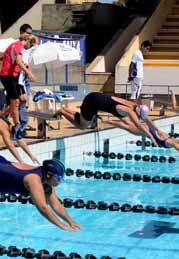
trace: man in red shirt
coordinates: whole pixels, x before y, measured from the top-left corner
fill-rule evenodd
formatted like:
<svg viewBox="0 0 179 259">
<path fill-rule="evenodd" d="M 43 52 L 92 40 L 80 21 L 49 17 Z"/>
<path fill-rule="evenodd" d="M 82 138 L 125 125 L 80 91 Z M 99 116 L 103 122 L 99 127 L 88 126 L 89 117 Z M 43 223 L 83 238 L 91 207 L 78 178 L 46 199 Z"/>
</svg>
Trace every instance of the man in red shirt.
<svg viewBox="0 0 179 259">
<path fill-rule="evenodd" d="M 13 132 L 12 139 L 16 139 L 21 136 L 18 133 L 21 127 L 20 123 L 19 122 L 19 107 L 20 99 L 21 93 L 22 95 L 21 89 L 18 84 L 18 78 L 20 71 L 21 70 L 22 70 L 26 73 L 30 80 L 30 81 L 34 81 L 34 76 L 30 70 L 25 66 L 22 60 L 22 52 L 24 48 L 24 47 L 28 46 L 29 42 L 29 34 L 27 33 L 23 33 L 25 34 L 20 35 L 19 40 L 11 44 L 6 50 L 3 57 L 3 61 L 1 70 L 0 74 L 1 78 L 1 81 L 6 91 L 7 95 L 7 99 L 9 107 L 10 112 L 13 120 L 14 125 L 12 129 L 12 134 Z"/>
</svg>

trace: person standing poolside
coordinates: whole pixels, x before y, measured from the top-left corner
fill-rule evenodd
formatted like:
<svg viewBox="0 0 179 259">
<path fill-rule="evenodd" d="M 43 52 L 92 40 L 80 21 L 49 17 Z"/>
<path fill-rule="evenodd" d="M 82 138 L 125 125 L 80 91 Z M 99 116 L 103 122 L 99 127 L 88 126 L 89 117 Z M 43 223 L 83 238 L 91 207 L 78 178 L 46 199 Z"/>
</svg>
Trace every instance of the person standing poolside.
<svg viewBox="0 0 179 259">
<path fill-rule="evenodd" d="M 137 105 L 136 103 L 120 98 L 97 92 L 92 92 L 85 97 L 82 103 L 80 108 L 81 112 L 76 112 L 62 106 L 61 107 L 54 116 L 62 115 L 74 125 L 79 128 L 84 129 L 88 127 L 93 121 L 95 116 L 97 116 L 98 111 L 101 111 L 109 113 L 115 116 L 115 117 L 122 118 L 124 122 L 130 120 L 134 123 L 134 125 L 138 128 L 148 136 L 150 137 L 155 146 L 158 146 L 155 140 L 149 131 L 140 121 L 140 119 L 144 120 L 148 119 L 149 110 L 148 106 L 144 105 Z"/>
<path fill-rule="evenodd" d="M 128 82 L 131 82 L 131 91 L 132 91 L 130 99 L 133 100 L 138 99 L 140 95 L 143 84 L 144 77 L 143 66 L 143 60 L 144 62 L 143 54 L 144 54 L 150 51 L 152 45 L 150 41 L 147 40 L 142 42 L 140 49 L 136 51 L 133 55 L 132 60 L 129 67 L 128 74 Z"/>
<path fill-rule="evenodd" d="M 19 37 L 19 40 L 13 43 L 8 47 L 4 53 L 2 66 L 0 74 L 1 78 L 1 81 L 5 89 L 7 94 L 7 98 L 9 101 L 9 109 L 14 123 L 12 139 L 16 139 L 19 130 L 20 130 L 21 126 L 19 122 L 19 110 L 18 112 L 19 107 L 21 91 L 19 86 L 18 83 L 18 77 L 21 69 L 22 70 L 28 75 L 28 76 L 31 81 L 35 80 L 34 76 L 30 70 L 23 64 L 22 57 L 22 52 L 24 48 L 24 47 L 28 46 L 29 42 L 29 34 L 25 33 Z"/>
<path fill-rule="evenodd" d="M 55 187 L 60 184 L 64 176 L 65 172 L 65 168 L 63 164 L 60 160 L 55 159 L 51 159 L 43 161 L 43 165 L 38 167 L 31 166 L 27 164 L 13 163 L 0 156 L 0 192 L 3 193 L 14 194 L 14 193 L 23 195 L 27 196 L 30 195 L 36 207 L 42 216 L 55 225 L 60 228 L 64 230 L 71 231 L 75 231 L 78 229 L 82 229 L 82 227 L 71 218 L 59 200 L 55 191 Z M 58 219 L 58 216 L 64 220 L 67 224 Z M 49 203 L 50 207 L 47 207 Z"/>
<path fill-rule="evenodd" d="M 32 128 L 28 125 L 28 118 L 30 118 L 22 113 L 28 111 L 29 99 L 31 91 L 31 86 L 29 78 L 23 71 L 20 72 L 19 80 L 19 84 L 24 88 L 26 95 L 26 102 L 21 103 L 19 106 L 19 119 L 21 124 L 24 129 L 28 128 Z M 32 28 L 30 24 L 25 24 L 21 25 L 19 30 L 21 36 L 24 32 L 25 33 L 29 34 L 30 38 L 30 42 L 28 48 L 24 48 L 23 52 L 22 53 L 22 60 L 28 69 L 29 67 L 29 63 L 31 55 L 33 51 L 34 47 L 37 43 L 37 39 L 35 35 L 34 37 L 32 34 Z"/>
<path fill-rule="evenodd" d="M 0 116 L 0 134 L 2 137 L 2 139 L 5 144 L 14 157 L 16 158 L 18 162 L 23 163 L 23 160 L 15 146 L 14 142 L 11 139 L 11 130 L 12 126 L 9 121 L 2 117 L 2 119 Z M 39 163 L 38 159 L 32 154 L 28 146 L 24 140 L 22 139 L 16 139 L 17 143 L 30 158 L 34 163 Z"/>
</svg>

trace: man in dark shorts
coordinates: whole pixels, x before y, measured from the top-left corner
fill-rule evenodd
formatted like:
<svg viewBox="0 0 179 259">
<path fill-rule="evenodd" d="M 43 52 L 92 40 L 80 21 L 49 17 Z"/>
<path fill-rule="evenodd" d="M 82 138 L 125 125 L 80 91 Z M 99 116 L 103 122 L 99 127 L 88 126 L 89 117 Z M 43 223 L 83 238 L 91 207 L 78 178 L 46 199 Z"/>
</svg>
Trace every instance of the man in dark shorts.
<svg viewBox="0 0 179 259">
<path fill-rule="evenodd" d="M 57 196 L 55 191 L 55 187 L 59 185 L 64 177 L 65 169 L 64 165 L 61 161 L 57 159 L 53 159 L 45 160 L 42 166 L 36 167 L 26 164 L 16 163 L 12 163 L 4 158 L 5 157 L 0 156 L 0 192 L 8 194 L 19 194 L 27 196 L 30 195 L 36 207 L 42 216 L 55 225 L 60 228 L 64 230 L 71 231 L 76 231 L 77 229 L 81 229 L 83 228 L 70 217 Z M 57 216 L 61 217 L 61 218 L 68 223 L 66 224 L 59 220 Z M 46 204 L 49 203 L 50 207 Z"/>
<path fill-rule="evenodd" d="M 23 64 L 22 59 L 22 52 L 24 47 L 28 45 L 29 41 L 29 34 L 25 33 L 19 37 L 19 40 L 13 43 L 8 47 L 4 53 L 3 57 L 3 61 L 1 71 L 0 73 L 1 81 L 6 91 L 7 95 L 7 100 L 9 100 L 9 108 L 13 121 L 14 125 L 13 130 L 13 134 L 12 138 L 14 139 L 18 138 L 18 133 L 21 127 L 20 123 L 19 122 L 19 110 L 18 112 L 20 100 L 19 98 L 22 93 L 21 94 L 21 89 L 18 84 L 18 77 L 21 69 L 22 70 L 28 75 L 28 76 L 31 81 L 34 81 L 34 76 L 30 70 Z"/>
<path fill-rule="evenodd" d="M 31 86 L 29 78 L 22 70 L 19 77 L 19 84 L 23 86 L 25 90 L 26 96 L 26 101 L 20 103 L 19 110 L 19 119 L 23 129 L 34 129 L 29 125 L 28 124 L 29 116 L 28 116 L 23 113 L 28 111 L 29 100 L 31 91 Z M 26 49 L 25 47 L 22 53 L 22 59 L 25 65 L 29 68 L 29 62 L 32 51 L 33 46 L 37 44 L 38 40 L 37 37 L 32 35 L 32 28 L 30 24 L 25 24 L 22 24 L 19 29 L 20 35 L 26 33 L 28 33 L 30 37 L 29 47 Z M 32 45 L 32 36 L 34 40 L 35 38 L 35 41 Z"/>
<path fill-rule="evenodd" d="M 60 109 L 54 116 L 62 115 L 74 125 L 80 129 L 84 129 L 88 127 L 93 121 L 95 116 L 97 116 L 98 111 L 101 111 L 109 113 L 121 119 L 124 123 L 128 123 L 129 120 L 133 122 L 135 126 L 143 132 L 150 137 L 155 146 L 158 146 L 155 140 L 149 130 L 141 123 L 140 119 L 145 120 L 149 120 L 148 116 L 149 112 L 148 106 L 144 105 L 138 105 L 132 101 L 130 101 L 120 98 L 97 92 L 92 92 L 86 96 L 82 103 L 80 108 L 81 112 L 75 112 L 62 106 Z M 150 124 L 154 126 L 154 123 L 150 120 Z"/>
</svg>

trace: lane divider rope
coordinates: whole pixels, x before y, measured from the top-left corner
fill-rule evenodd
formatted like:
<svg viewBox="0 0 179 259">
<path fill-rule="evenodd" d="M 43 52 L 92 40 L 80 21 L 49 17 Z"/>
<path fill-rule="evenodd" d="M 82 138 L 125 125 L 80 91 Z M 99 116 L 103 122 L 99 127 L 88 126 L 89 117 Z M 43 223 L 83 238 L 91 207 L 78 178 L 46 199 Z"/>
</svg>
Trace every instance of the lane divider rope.
<svg viewBox="0 0 179 259">
<path fill-rule="evenodd" d="M 50 253 L 47 249 L 42 249 L 37 252 L 32 248 L 26 248 L 20 249 L 15 246 L 9 246 L 7 249 L 4 245 L 0 245 L 0 256 L 6 255 L 10 257 L 22 257 L 30 259 L 30 258 L 45 259 L 84 259 L 79 254 L 75 252 L 71 252 L 68 256 L 61 251 L 56 251 L 51 254 Z M 98 259 L 92 254 L 86 254 L 84 258 L 85 259 Z M 111 257 L 104 255 L 106 256 L 102 256 L 101 259 L 112 259 Z M 118 259 L 127 259 L 124 257 L 118 257 Z"/>
<path fill-rule="evenodd" d="M 131 181 L 139 182 L 141 181 L 147 183 L 161 183 L 168 184 L 170 183 L 175 184 L 179 184 L 179 177 L 157 176 L 153 176 L 136 174 L 130 175 L 132 174 L 126 173 L 122 174 L 118 173 L 114 173 L 112 174 L 109 172 L 105 172 L 103 173 L 99 171 L 92 172 L 94 171 L 88 170 L 85 171 L 81 169 L 77 169 L 76 171 L 72 170 L 74 169 L 68 168 L 66 170 L 66 175 L 70 177 L 71 176 L 75 175 L 78 177 L 94 178 L 96 180 L 102 179 L 105 180 L 112 180 L 117 181 L 122 180 L 126 182 Z"/>
<path fill-rule="evenodd" d="M 167 157 L 165 156 L 161 156 L 151 155 L 153 156 L 147 155 L 143 155 L 143 156 L 139 154 L 135 154 L 133 155 L 129 153 L 125 154 L 121 153 L 109 152 L 111 153 L 105 152 L 96 151 L 92 154 L 97 158 L 103 157 L 105 159 L 115 159 L 117 158 L 119 160 L 124 159 L 130 161 L 128 160 L 133 160 L 138 161 L 143 160 L 145 162 L 158 162 L 163 163 L 167 162 L 171 164 L 176 162 L 176 158 L 175 158 L 171 156 Z M 93 152 L 86 152 L 83 154 L 90 154 Z"/>
<path fill-rule="evenodd" d="M 156 208 L 152 205 L 144 205 L 140 204 L 132 205 L 128 203 L 125 203 L 121 205 L 120 206 L 118 202 L 113 202 L 110 204 L 104 201 L 100 201 L 96 202 L 92 200 L 87 200 L 89 201 L 85 202 L 81 199 L 78 199 L 74 201 L 70 198 L 64 198 L 63 200 L 59 199 L 60 202 L 67 208 L 72 208 L 80 209 L 85 208 L 91 210 L 89 209 L 106 210 L 113 211 L 128 212 L 143 213 L 141 212 L 152 213 L 164 214 L 175 215 L 179 215 L 179 208 L 173 207 L 169 208 L 163 207 L 165 206 L 160 206 Z M 20 201 L 23 204 L 27 204 L 27 202 L 33 204 L 31 198 L 29 197 L 24 198 L 25 196 L 22 197 L 21 195 L 11 194 L 4 194 L 0 193 L 0 202 L 8 202 L 12 203 Z"/>
</svg>

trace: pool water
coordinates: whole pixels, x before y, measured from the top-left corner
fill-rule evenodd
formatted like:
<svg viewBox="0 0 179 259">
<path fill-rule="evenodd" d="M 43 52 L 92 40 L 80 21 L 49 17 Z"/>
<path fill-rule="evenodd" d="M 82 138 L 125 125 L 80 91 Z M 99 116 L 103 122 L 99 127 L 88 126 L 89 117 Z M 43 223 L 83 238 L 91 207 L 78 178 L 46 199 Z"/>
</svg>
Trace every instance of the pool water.
<svg viewBox="0 0 179 259">
<path fill-rule="evenodd" d="M 64 231 L 54 226 L 40 215 L 34 206 L 30 204 L 8 203 L 0 203 L 1 208 L 0 213 L 1 220 L 0 235 L 0 243 L 6 247 L 14 245 L 21 249 L 25 247 L 29 247 L 33 248 L 37 251 L 41 249 L 47 249 L 51 254 L 56 250 L 60 250 L 68 256 L 72 251 L 79 254 L 84 258 L 88 254 L 92 254 L 98 258 L 106 256 L 116 259 L 123 256 L 127 259 L 170 259 L 178 259 L 179 247 L 179 216 L 143 213 L 139 213 L 103 210 L 95 210 L 68 208 L 66 209 L 72 218 L 84 227 L 83 231 L 70 232 Z M 74 174 L 73 176 L 66 176 L 64 181 L 61 185 L 57 187 L 57 192 L 60 199 L 70 198 L 74 200 L 81 199 L 85 202 L 92 200 L 96 202 L 100 201 L 104 201 L 110 204 L 115 201 L 121 205 L 127 203 L 131 205 L 142 204 L 143 206 L 150 205 L 157 207 L 162 206 L 167 208 L 174 207 L 179 207 L 179 188 L 177 184 L 150 183 L 129 181 L 118 181 L 101 179 L 97 180 L 93 178 L 78 177 Z M 118 150 L 109 150 L 115 152 L 146 155 L 145 154 L 168 157 L 171 156 L 176 158 L 176 162 L 171 164 L 167 162 L 162 163 L 158 162 L 154 163 L 150 162 L 120 159 L 106 160 L 101 157 L 97 158 L 92 155 L 83 154 L 81 157 L 66 161 L 66 167 L 71 168 L 75 171 L 78 169 L 106 172 L 113 174 L 117 172 L 121 174 L 125 173 L 155 176 L 160 176 L 179 177 L 179 155 L 177 151 L 172 149 L 168 150 L 149 147 L 142 151 L 141 148 L 133 144 L 126 143 L 126 145 L 118 147 Z M 4 254 L 1 258 L 8 258 Z"/>
</svg>

